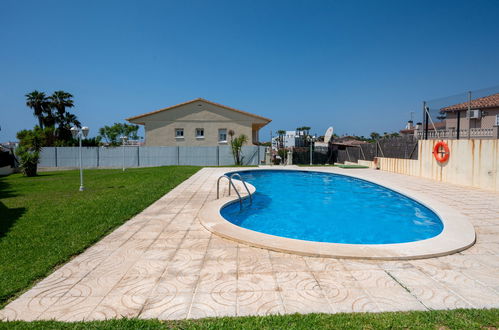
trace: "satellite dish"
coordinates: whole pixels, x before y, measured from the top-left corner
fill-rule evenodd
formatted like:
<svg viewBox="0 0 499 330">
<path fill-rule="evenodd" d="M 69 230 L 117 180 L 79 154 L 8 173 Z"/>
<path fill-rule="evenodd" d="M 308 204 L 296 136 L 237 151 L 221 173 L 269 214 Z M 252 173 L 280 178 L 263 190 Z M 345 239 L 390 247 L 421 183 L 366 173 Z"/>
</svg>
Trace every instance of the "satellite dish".
<svg viewBox="0 0 499 330">
<path fill-rule="evenodd" d="M 326 131 L 324 137 L 324 141 L 325 143 L 329 143 L 333 135 L 333 127 L 329 127 Z"/>
</svg>

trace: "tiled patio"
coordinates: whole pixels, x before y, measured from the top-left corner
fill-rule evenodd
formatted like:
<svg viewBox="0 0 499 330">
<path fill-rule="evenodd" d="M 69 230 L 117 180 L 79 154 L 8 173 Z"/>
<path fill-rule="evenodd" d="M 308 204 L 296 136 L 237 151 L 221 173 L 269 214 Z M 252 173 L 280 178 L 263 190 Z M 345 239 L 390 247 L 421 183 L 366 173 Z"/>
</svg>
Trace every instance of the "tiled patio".
<svg viewBox="0 0 499 330">
<path fill-rule="evenodd" d="M 198 222 L 197 214 L 204 203 L 216 197 L 216 179 L 228 169 L 216 168 L 205 168 L 98 243 L 59 269 L 0 311 L 0 319 L 19 320 L 53 319 L 68 321 L 104 319 L 126 317 L 170 319 L 195 318 L 213 316 L 262 315 L 274 313 L 345 312 L 369 312 L 437 309 L 499 307 L 499 194 L 476 189 L 460 187 L 402 175 L 371 170 L 329 169 L 333 172 L 353 173 L 364 178 L 379 178 L 415 191 L 424 192 L 469 216 L 477 232 L 477 243 L 469 249 L 457 254 L 438 258 L 410 261 L 373 261 L 326 259 L 284 254 L 246 246 L 214 236 Z"/>
</svg>

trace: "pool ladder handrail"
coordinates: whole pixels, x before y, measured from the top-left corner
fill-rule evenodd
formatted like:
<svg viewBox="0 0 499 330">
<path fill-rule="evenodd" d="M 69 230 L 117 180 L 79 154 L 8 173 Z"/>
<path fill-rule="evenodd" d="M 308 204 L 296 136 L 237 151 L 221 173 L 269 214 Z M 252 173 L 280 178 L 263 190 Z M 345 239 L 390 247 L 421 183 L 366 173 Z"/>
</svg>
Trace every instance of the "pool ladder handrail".
<svg viewBox="0 0 499 330">
<path fill-rule="evenodd" d="M 223 175 L 218 178 L 217 183 L 217 199 L 219 199 L 219 191 L 220 181 L 222 178 L 226 178 L 229 182 L 229 197 L 231 193 L 231 187 L 233 187 L 237 195 L 239 200 L 240 206 L 242 209 L 242 198 L 234 183 L 232 179 L 235 176 L 239 177 L 239 179 L 243 184 L 248 194 L 250 200 L 250 204 L 252 204 L 252 195 L 249 189 L 241 175 L 237 173 L 233 173 L 230 177 L 226 175 Z"/>
</svg>

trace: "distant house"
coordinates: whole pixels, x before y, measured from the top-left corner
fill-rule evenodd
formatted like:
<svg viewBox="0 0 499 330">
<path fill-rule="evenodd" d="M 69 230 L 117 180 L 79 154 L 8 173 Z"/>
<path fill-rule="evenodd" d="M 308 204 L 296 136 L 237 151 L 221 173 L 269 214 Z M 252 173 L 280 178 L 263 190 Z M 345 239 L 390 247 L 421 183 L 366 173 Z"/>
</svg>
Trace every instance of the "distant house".
<svg viewBox="0 0 499 330">
<path fill-rule="evenodd" d="M 229 132 L 233 130 L 236 137 L 244 133 L 248 138 L 248 143 L 258 144 L 259 140 L 259 130 L 271 121 L 270 119 L 206 100 L 200 98 L 144 114 L 125 119 L 134 124 L 145 125 L 145 146 L 210 146 L 225 145 L 230 141 Z"/>
<path fill-rule="evenodd" d="M 449 106 L 441 109 L 441 112 L 446 113 L 446 129 L 457 129 L 457 118 L 460 117 L 460 129 L 466 129 L 470 128 L 475 129 L 491 129 L 495 126 L 499 126 L 499 93 L 498 93 L 484 97 L 475 99 L 470 102 L 471 111 L 468 114 L 468 102 L 465 102 Z"/>
<path fill-rule="evenodd" d="M 281 136 L 278 135 L 272 138 L 272 146 L 274 150 L 282 148 L 289 148 L 302 147 L 306 145 L 305 138 L 305 132 L 301 131 L 286 131 L 285 135 L 282 136 L 282 142 L 281 140 Z"/>
<path fill-rule="evenodd" d="M 369 142 L 361 140 L 354 136 L 344 136 L 340 137 L 337 137 L 333 139 L 331 143 L 336 145 L 351 146 L 358 146 L 364 144 L 368 144 Z"/>
<path fill-rule="evenodd" d="M 399 131 L 399 132 L 401 136 L 414 136 L 416 131 L 419 129 L 423 129 L 422 123 L 418 123 L 414 126 L 412 121 L 409 121 L 404 129 Z M 434 131 L 434 129 L 438 130 L 442 130 L 446 128 L 446 124 L 445 119 L 444 121 L 440 121 L 431 123 L 429 123 L 428 128 L 429 131 Z"/>
</svg>

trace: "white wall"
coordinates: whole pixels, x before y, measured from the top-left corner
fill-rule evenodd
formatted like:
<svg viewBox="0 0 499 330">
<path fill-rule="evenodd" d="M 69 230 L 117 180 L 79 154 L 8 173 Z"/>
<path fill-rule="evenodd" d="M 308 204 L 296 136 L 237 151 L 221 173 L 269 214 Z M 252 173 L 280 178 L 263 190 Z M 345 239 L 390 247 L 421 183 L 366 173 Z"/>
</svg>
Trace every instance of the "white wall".
<svg viewBox="0 0 499 330">
<path fill-rule="evenodd" d="M 440 140 L 421 140 L 418 144 L 418 160 L 399 159 L 389 158 L 379 158 L 379 166 L 381 170 L 433 179 L 438 181 L 480 188 L 495 191 L 499 191 L 499 177 L 498 173 L 499 167 L 499 140 L 495 139 L 490 140 L 476 139 L 472 140 L 443 140 L 448 144 L 450 151 L 450 155 L 449 159 L 446 163 L 440 164 L 436 161 L 432 153 L 434 145 Z"/>
</svg>

